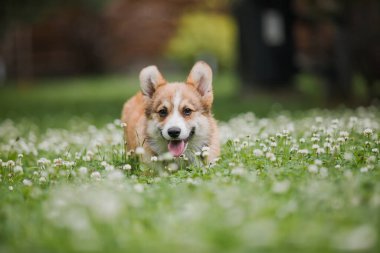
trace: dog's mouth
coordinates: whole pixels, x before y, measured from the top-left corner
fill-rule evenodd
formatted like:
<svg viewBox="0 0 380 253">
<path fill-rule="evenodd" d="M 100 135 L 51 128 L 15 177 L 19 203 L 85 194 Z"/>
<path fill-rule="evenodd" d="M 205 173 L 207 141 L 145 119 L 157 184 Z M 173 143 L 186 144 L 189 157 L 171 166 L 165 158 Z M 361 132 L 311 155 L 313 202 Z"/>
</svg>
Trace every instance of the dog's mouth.
<svg viewBox="0 0 380 253">
<path fill-rule="evenodd" d="M 195 128 L 192 128 L 191 133 L 190 131 L 189 137 L 183 140 L 170 140 L 168 144 L 168 149 L 169 151 L 174 157 L 178 157 L 182 155 L 186 150 L 188 143 L 188 142 L 193 136 L 195 132 Z"/>
</svg>

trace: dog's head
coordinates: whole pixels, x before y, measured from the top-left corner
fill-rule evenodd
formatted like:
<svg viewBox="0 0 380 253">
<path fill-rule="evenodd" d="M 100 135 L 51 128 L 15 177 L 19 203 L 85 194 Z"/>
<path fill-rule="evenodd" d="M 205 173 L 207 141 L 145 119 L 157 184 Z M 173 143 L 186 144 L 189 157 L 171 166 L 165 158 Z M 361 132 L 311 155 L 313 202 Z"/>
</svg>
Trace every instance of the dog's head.
<svg viewBox="0 0 380 253">
<path fill-rule="evenodd" d="M 159 71 L 156 66 L 150 66 L 143 69 L 140 74 L 140 81 L 141 89 L 145 99 L 145 111 L 147 119 L 147 129 L 148 141 L 153 150 L 158 154 L 169 152 L 176 157 L 184 154 L 188 157 L 209 143 L 210 135 L 209 119 L 211 116 L 211 108 L 213 100 L 212 83 L 212 69 L 204 62 L 197 62 L 193 67 L 185 83 L 177 82 L 168 84 Z"/>
</svg>

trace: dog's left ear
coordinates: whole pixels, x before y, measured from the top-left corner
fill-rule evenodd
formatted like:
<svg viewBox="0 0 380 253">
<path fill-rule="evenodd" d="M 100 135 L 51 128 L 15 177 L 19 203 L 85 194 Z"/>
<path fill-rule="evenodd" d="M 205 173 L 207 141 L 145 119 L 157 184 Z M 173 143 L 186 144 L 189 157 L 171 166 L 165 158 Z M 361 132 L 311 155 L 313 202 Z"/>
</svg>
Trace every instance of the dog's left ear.
<svg viewBox="0 0 380 253">
<path fill-rule="evenodd" d="M 202 61 L 200 61 L 195 64 L 191 70 L 186 82 L 187 84 L 192 85 L 196 88 L 200 95 L 201 95 L 202 99 L 207 106 L 211 107 L 213 101 L 212 80 L 212 71 L 209 65 Z"/>
<path fill-rule="evenodd" d="M 145 67 L 145 68 L 141 70 L 139 78 L 140 78 L 140 84 L 141 90 L 143 94 L 144 95 L 150 98 L 151 98 L 158 87 L 158 86 L 162 85 L 166 83 L 166 81 L 161 74 L 156 66 L 152 65 L 152 66 Z"/>
</svg>

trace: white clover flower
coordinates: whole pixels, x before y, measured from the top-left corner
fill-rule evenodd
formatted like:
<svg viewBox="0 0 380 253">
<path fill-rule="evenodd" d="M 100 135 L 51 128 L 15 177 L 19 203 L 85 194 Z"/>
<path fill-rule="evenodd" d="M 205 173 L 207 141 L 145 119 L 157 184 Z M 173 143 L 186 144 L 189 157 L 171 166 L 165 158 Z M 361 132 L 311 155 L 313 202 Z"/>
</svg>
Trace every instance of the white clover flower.
<svg viewBox="0 0 380 253">
<path fill-rule="evenodd" d="M 13 168 L 14 167 L 16 163 L 12 160 L 8 160 L 6 163 L 6 166 L 10 168 Z"/>
<path fill-rule="evenodd" d="M 297 152 L 299 149 L 300 148 L 296 145 L 291 147 L 290 152 Z"/>
<path fill-rule="evenodd" d="M 204 151 L 208 151 L 211 149 L 207 146 L 203 146 L 201 150 Z"/>
<path fill-rule="evenodd" d="M 277 147 L 277 143 L 275 142 L 271 142 L 270 145 L 272 147 Z"/>
<path fill-rule="evenodd" d="M 373 148 L 371 151 L 374 153 L 378 154 L 379 153 L 379 149 L 377 148 Z"/>
<path fill-rule="evenodd" d="M 238 138 L 234 138 L 233 141 L 235 144 L 239 143 L 240 141 L 240 139 Z"/>
<path fill-rule="evenodd" d="M 99 181 L 101 178 L 101 174 L 97 171 L 93 172 L 92 172 L 90 176 L 92 179 Z"/>
<path fill-rule="evenodd" d="M 346 139 L 342 137 L 338 137 L 337 140 L 338 142 L 342 144 L 343 143 L 347 140 Z"/>
<path fill-rule="evenodd" d="M 325 153 L 325 149 L 323 148 L 318 148 L 316 151 L 317 154 L 321 154 Z"/>
<path fill-rule="evenodd" d="M 140 146 L 136 148 L 135 152 L 137 155 L 141 155 L 145 154 L 145 149 L 141 146 Z"/>
<path fill-rule="evenodd" d="M 322 165 L 322 161 L 318 159 L 317 158 L 314 162 L 314 164 L 319 166 Z"/>
<path fill-rule="evenodd" d="M 136 192 L 140 193 L 144 191 L 144 185 L 137 183 L 139 184 L 135 184 L 133 187 Z"/>
<path fill-rule="evenodd" d="M 43 176 L 39 178 L 39 183 L 42 184 L 46 182 L 47 181 L 45 177 L 44 178 Z"/>
<path fill-rule="evenodd" d="M 26 186 L 30 186 L 29 187 L 33 185 L 31 180 L 27 179 L 25 179 L 21 182 Z"/>
<path fill-rule="evenodd" d="M 254 156 L 259 157 L 263 156 L 263 151 L 259 149 L 254 149 L 253 152 Z"/>
<path fill-rule="evenodd" d="M 360 172 L 364 173 L 368 172 L 368 167 L 362 167 L 360 170 Z"/>
<path fill-rule="evenodd" d="M 21 166 L 17 165 L 13 168 L 13 172 L 17 174 L 23 174 L 23 168 Z"/>
<path fill-rule="evenodd" d="M 300 138 L 299 141 L 301 143 L 305 143 L 306 142 L 305 138 Z"/>
<path fill-rule="evenodd" d="M 313 144 L 312 147 L 312 149 L 318 149 L 319 147 L 319 145 L 317 144 Z"/>
<path fill-rule="evenodd" d="M 159 156 L 159 160 L 162 161 L 168 161 L 173 160 L 173 155 L 169 152 L 167 152 Z M 198 156 L 202 155 L 201 154 L 200 151 Z"/>
<path fill-rule="evenodd" d="M 198 151 L 194 153 L 196 157 L 197 156 L 201 156 L 201 152 Z"/>
<path fill-rule="evenodd" d="M 19 153 L 18 156 L 19 159 L 22 159 L 23 158 L 23 154 Z"/>
<path fill-rule="evenodd" d="M 311 140 L 313 142 L 319 142 L 320 140 L 320 138 L 318 137 L 312 137 Z"/>
<path fill-rule="evenodd" d="M 373 130 L 371 128 L 367 128 L 363 130 L 363 134 L 369 136 L 373 134 Z"/>
<path fill-rule="evenodd" d="M 346 131 L 340 131 L 339 135 L 344 138 L 348 138 L 349 137 L 349 133 Z"/>
<path fill-rule="evenodd" d="M 107 180 L 108 179 L 112 181 L 120 181 L 124 178 L 124 174 L 119 170 L 114 170 L 110 172 L 109 172 L 107 176 Z"/>
<path fill-rule="evenodd" d="M 108 164 L 105 166 L 105 170 L 108 171 L 112 171 L 116 168 L 112 165 Z"/>
<path fill-rule="evenodd" d="M 272 186 L 272 192 L 279 194 L 285 193 L 289 190 L 290 186 L 290 182 L 287 180 L 283 180 L 285 181 L 279 181 L 275 182 Z"/>
<path fill-rule="evenodd" d="M 269 152 L 266 153 L 266 158 L 267 158 L 271 161 L 273 162 L 276 161 L 276 157 L 273 153 Z"/>
<path fill-rule="evenodd" d="M 59 166 L 62 165 L 63 161 L 61 158 L 56 158 L 58 159 L 54 159 L 53 162 L 55 166 Z"/>
<path fill-rule="evenodd" d="M 43 157 L 37 160 L 37 164 L 40 166 L 50 165 L 51 163 L 52 162 L 48 159 Z"/>
<path fill-rule="evenodd" d="M 87 167 L 83 167 L 83 166 L 78 169 L 80 175 L 87 175 L 88 171 L 88 168 Z"/>
<path fill-rule="evenodd" d="M 178 169 L 178 165 L 175 163 L 171 163 L 169 164 L 168 165 L 168 170 L 172 172 L 173 171 L 177 171 Z"/>
<path fill-rule="evenodd" d="M 336 165 L 335 166 L 336 169 L 340 169 L 341 167 L 342 166 L 338 164 Z"/>
<path fill-rule="evenodd" d="M 229 167 L 232 167 L 236 165 L 234 162 L 229 162 L 228 166 L 229 164 Z"/>
<path fill-rule="evenodd" d="M 14 190 L 13 186 L 10 186 L 7 188 L 11 191 L 13 191 Z"/>
<path fill-rule="evenodd" d="M 376 157 L 374 156 L 369 156 L 367 159 L 367 163 L 375 163 L 376 161 Z"/>
<path fill-rule="evenodd" d="M 245 169 L 242 167 L 236 167 L 231 170 L 231 175 L 241 176 L 245 174 Z"/>
<path fill-rule="evenodd" d="M 150 160 L 153 162 L 157 162 L 158 161 L 158 157 L 156 156 L 152 156 Z"/>
<path fill-rule="evenodd" d="M 209 156 L 209 152 L 207 151 L 203 151 L 202 153 L 202 157 L 208 157 Z"/>
<path fill-rule="evenodd" d="M 102 161 L 101 164 L 101 166 L 105 167 L 109 164 L 105 161 Z"/>
<path fill-rule="evenodd" d="M 309 154 L 309 150 L 305 149 L 301 149 L 296 152 L 303 155 L 305 155 Z"/>
<path fill-rule="evenodd" d="M 126 164 L 122 166 L 122 170 L 128 170 L 128 171 L 132 169 L 132 166 L 130 164 Z"/>
<path fill-rule="evenodd" d="M 345 152 L 343 156 L 344 159 L 348 161 L 353 161 L 351 160 L 355 157 L 354 156 L 353 154 L 349 152 Z"/>
<path fill-rule="evenodd" d="M 314 174 L 318 173 L 318 169 L 317 165 L 313 164 L 312 164 L 308 166 L 308 170 L 310 173 L 314 173 Z"/>
</svg>

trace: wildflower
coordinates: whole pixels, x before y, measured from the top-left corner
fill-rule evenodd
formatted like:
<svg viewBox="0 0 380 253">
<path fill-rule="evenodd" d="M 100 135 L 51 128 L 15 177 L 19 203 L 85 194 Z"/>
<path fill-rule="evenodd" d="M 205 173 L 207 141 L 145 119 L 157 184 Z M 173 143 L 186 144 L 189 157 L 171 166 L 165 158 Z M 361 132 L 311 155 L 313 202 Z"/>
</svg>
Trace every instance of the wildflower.
<svg viewBox="0 0 380 253">
<path fill-rule="evenodd" d="M 305 138 L 300 138 L 299 141 L 301 143 L 305 143 L 306 139 L 305 141 Z"/>
<path fill-rule="evenodd" d="M 290 182 L 286 180 L 282 181 L 279 181 L 274 183 L 272 187 L 272 192 L 280 194 L 282 193 L 286 193 L 289 190 L 290 186 Z"/>
<path fill-rule="evenodd" d="M 178 165 L 175 163 L 170 163 L 168 166 L 168 170 L 170 171 L 174 171 L 178 170 Z"/>
<path fill-rule="evenodd" d="M 375 163 L 376 161 L 376 157 L 374 156 L 369 156 L 367 159 L 367 163 Z"/>
<path fill-rule="evenodd" d="M 245 169 L 242 167 L 236 167 L 231 170 L 231 175 L 241 176 L 245 174 Z"/>
<path fill-rule="evenodd" d="M 39 182 L 42 184 L 46 182 L 47 181 L 45 177 L 44 178 L 43 176 L 39 178 Z"/>
<path fill-rule="evenodd" d="M 51 161 L 43 157 L 37 160 L 37 163 L 39 166 L 43 166 L 51 164 Z"/>
<path fill-rule="evenodd" d="M 277 147 L 277 143 L 275 142 L 271 142 L 270 145 L 272 147 Z"/>
<path fill-rule="evenodd" d="M 362 167 L 360 170 L 360 172 L 364 173 L 368 172 L 368 167 Z"/>
<path fill-rule="evenodd" d="M 325 149 L 323 148 L 318 148 L 316 151 L 317 154 L 320 154 L 325 153 Z"/>
<path fill-rule="evenodd" d="M 254 149 L 253 152 L 254 156 L 259 157 L 263 156 L 263 152 L 259 149 Z"/>
<path fill-rule="evenodd" d="M 299 149 L 297 153 L 304 155 L 310 154 L 308 153 L 310 152 L 306 149 L 300 149 L 300 151 Z"/>
<path fill-rule="evenodd" d="M 62 165 L 63 161 L 61 158 L 56 158 L 58 159 L 54 159 L 53 162 L 55 166 L 59 166 Z"/>
<path fill-rule="evenodd" d="M 122 170 L 128 170 L 128 171 L 132 169 L 132 166 L 130 164 L 126 164 L 122 166 Z"/>
<path fill-rule="evenodd" d="M 19 153 L 21 154 L 18 154 L 18 158 L 21 159 L 23 158 L 23 154 Z"/>
<path fill-rule="evenodd" d="M 11 191 L 13 191 L 14 190 L 13 186 L 10 186 L 7 188 Z"/>
<path fill-rule="evenodd" d="M 136 148 L 135 153 L 138 155 L 143 155 L 145 152 L 144 148 L 140 146 Z"/>
<path fill-rule="evenodd" d="M 341 165 L 337 164 L 335 167 L 336 169 L 340 169 L 341 167 Z"/>
<path fill-rule="evenodd" d="M 153 162 L 154 162 L 158 161 L 158 157 L 156 156 L 152 156 L 150 160 Z"/>
<path fill-rule="evenodd" d="M 87 167 L 80 167 L 78 170 L 80 175 L 85 175 L 89 172 L 88 171 Z"/>
<path fill-rule="evenodd" d="M 24 174 L 23 173 L 23 168 L 20 166 L 18 165 L 13 168 L 14 173 Z"/>
<path fill-rule="evenodd" d="M 196 156 L 201 156 L 201 152 L 198 151 L 193 154 Z"/>
<path fill-rule="evenodd" d="M 274 162 L 272 161 L 276 161 L 276 157 L 273 153 L 269 152 L 266 153 L 266 159 L 267 157 L 270 161 Z"/>
<path fill-rule="evenodd" d="M 345 152 L 343 156 L 344 159 L 348 161 L 351 161 L 353 158 L 354 157 L 352 153 L 346 152 Z"/>
<path fill-rule="evenodd" d="M 319 145 L 317 144 L 313 144 L 312 147 L 312 149 L 316 149 L 315 150 L 319 148 Z"/>
<path fill-rule="evenodd" d="M 379 153 L 379 149 L 378 148 L 374 148 L 373 147 L 372 152 L 378 154 Z"/>
<path fill-rule="evenodd" d="M 317 158 L 314 162 L 315 165 L 322 165 L 322 161 L 318 159 Z"/>
<path fill-rule="evenodd" d="M 97 171 L 93 172 L 92 172 L 90 176 L 92 179 L 99 181 L 101 178 L 101 174 Z"/>
<path fill-rule="evenodd" d="M 371 128 L 367 128 L 363 130 L 363 134 L 367 136 L 369 136 L 373 134 L 373 130 Z"/>
<path fill-rule="evenodd" d="M 28 179 L 25 179 L 22 181 L 25 186 L 32 186 L 32 181 Z"/>
<path fill-rule="evenodd" d="M 13 160 L 9 160 L 6 162 L 6 166 L 10 168 L 13 168 L 15 166 L 15 162 Z"/>
<path fill-rule="evenodd" d="M 318 167 L 314 164 L 312 164 L 308 166 L 308 171 L 311 173 L 315 173 L 313 174 L 318 173 Z"/>
</svg>

